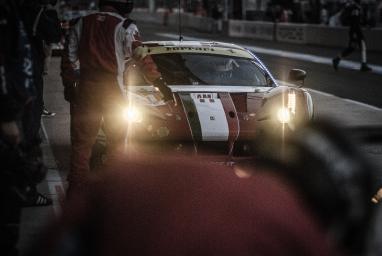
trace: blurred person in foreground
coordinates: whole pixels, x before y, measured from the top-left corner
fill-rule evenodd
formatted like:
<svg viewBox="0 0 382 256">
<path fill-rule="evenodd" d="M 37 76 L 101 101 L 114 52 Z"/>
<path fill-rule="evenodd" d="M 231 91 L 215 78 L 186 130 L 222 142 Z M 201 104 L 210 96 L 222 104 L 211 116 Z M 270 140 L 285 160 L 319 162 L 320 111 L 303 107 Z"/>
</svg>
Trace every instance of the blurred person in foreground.
<svg viewBox="0 0 382 256">
<path fill-rule="evenodd" d="M 375 191 L 376 172 L 337 127 L 323 123 L 313 123 L 306 126 L 287 139 L 281 152 L 279 140 L 270 139 L 259 144 L 254 159 L 244 162 L 238 162 L 234 168 L 206 162 L 196 158 L 185 158 L 141 156 L 109 161 L 87 190 L 79 193 L 75 199 L 67 202 L 62 218 L 52 228 L 52 233 L 42 238 L 43 246 L 39 245 L 34 255 L 124 255 L 129 254 L 154 255 L 369 255 L 369 244 L 378 245 L 373 234 L 374 214 L 377 209 L 369 200 Z"/>
<path fill-rule="evenodd" d="M 72 188 L 81 188 L 86 186 L 92 147 L 96 140 L 97 135 L 101 126 L 101 121 L 104 120 L 103 126 L 108 142 L 108 156 L 119 155 L 124 141 L 126 130 L 126 123 L 118 117 L 126 103 L 126 97 L 124 91 L 123 76 L 125 68 L 125 62 L 130 58 L 136 55 L 139 63 L 143 68 L 146 78 L 150 81 L 158 80 L 160 75 L 149 56 L 140 56 L 142 49 L 138 28 L 131 19 L 126 18 L 133 8 L 133 0 L 101 0 L 99 3 L 100 11 L 80 18 L 72 26 L 68 41 L 66 57 L 64 56 L 62 68 L 62 76 L 65 88 L 65 98 L 76 106 L 71 109 L 71 165 L 68 177 L 69 186 L 67 196 L 71 197 Z"/>
<path fill-rule="evenodd" d="M 127 160 L 122 158 L 105 166 L 100 177 L 88 189 L 67 202 L 62 218 L 51 228 L 51 233 L 41 238 L 42 242 L 31 255 L 189 255 L 327 255 L 337 255 L 335 247 L 326 236 L 325 231 L 318 223 L 313 214 L 304 205 L 297 191 L 279 176 L 268 173 L 256 173 L 248 179 L 241 179 L 236 176 L 230 167 L 218 165 L 191 158 L 147 157 Z"/>
<path fill-rule="evenodd" d="M 0 159 L 1 163 L 0 182 L 0 201 L 1 205 L 0 216 L 0 251 L 5 255 L 18 255 L 17 249 L 18 233 L 21 210 L 21 200 L 13 193 L 10 185 L 8 184 L 9 180 L 4 169 L 13 168 L 15 164 L 11 163 L 9 167 L 5 160 L 10 156 L 6 153 L 10 148 L 17 147 L 21 141 L 21 132 L 17 123 L 19 113 L 22 108 L 22 102 L 30 99 L 25 99 L 19 102 L 9 90 L 14 88 L 8 82 L 12 82 L 10 75 L 12 71 L 19 70 L 14 68 L 9 58 L 9 54 L 13 55 L 17 49 L 12 49 L 11 45 L 17 43 L 13 41 L 21 38 L 23 30 L 23 25 L 19 17 L 13 17 L 13 13 L 17 14 L 18 9 L 15 2 L 0 0 L 0 34 L 2 35 L 0 38 Z M 24 51 L 28 44 L 24 34 L 25 43 L 19 42 Z M 32 91 L 26 95 L 34 96 Z"/>
<path fill-rule="evenodd" d="M 266 170 L 286 178 L 297 190 L 302 199 L 318 219 L 330 238 L 335 241 L 343 255 L 379 255 L 372 253 L 376 251 L 382 252 L 382 245 L 381 236 L 376 235 L 382 228 L 380 219 L 381 206 L 373 204 L 371 200 L 381 184 L 381 174 L 378 170 L 355 145 L 352 139 L 347 135 L 346 131 L 328 122 L 322 121 L 311 123 L 296 131 L 293 136 L 287 138 L 280 152 L 280 141 L 271 138 L 264 143 L 258 144 L 256 159 L 236 166 L 236 170 L 249 174 L 253 173 L 253 166 L 274 166 Z"/>
<path fill-rule="evenodd" d="M 30 194 L 30 189 L 43 179 L 45 174 L 45 170 L 41 161 L 33 158 L 25 151 L 22 145 L 28 138 L 20 124 L 22 119 L 26 114 L 28 106 L 34 100 L 35 94 L 35 90 L 33 78 L 33 60 L 31 50 L 31 46 L 21 17 L 18 1 L 10 0 L 0 0 L 0 113 L 0 202 L 1 206 L 0 215 L 0 251 L 2 255 L 18 255 L 17 246 L 21 213 L 21 207 L 29 204 Z"/>
<path fill-rule="evenodd" d="M 361 50 L 361 62 L 360 71 L 373 71 L 367 64 L 367 52 L 365 40 L 362 30 L 362 8 L 360 4 L 361 0 L 350 0 L 346 2 L 346 3 L 341 13 L 340 17 L 342 24 L 349 27 L 349 31 L 348 46 L 336 57 L 332 60 L 333 68 L 337 71 L 341 59 L 349 56 L 358 46 Z"/>
<path fill-rule="evenodd" d="M 40 134 L 41 124 L 41 117 L 44 111 L 43 90 L 44 84 L 43 77 L 45 56 L 44 44 L 49 44 L 59 42 L 60 36 L 59 22 L 56 10 L 46 7 L 50 4 L 54 6 L 56 1 L 44 0 L 35 0 L 31 1 L 20 1 L 20 10 L 21 16 L 25 25 L 25 29 L 31 46 L 33 83 L 36 91 L 36 97 L 25 106 L 22 117 L 22 122 L 24 138 L 22 145 L 23 149 L 30 158 L 42 162 L 42 151 L 40 146 L 42 141 Z M 52 204 L 52 200 L 47 196 L 41 193 L 37 189 L 37 184 L 31 184 L 29 196 L 28 200 L 24 206 L 46 206 Z"/>
</svg>

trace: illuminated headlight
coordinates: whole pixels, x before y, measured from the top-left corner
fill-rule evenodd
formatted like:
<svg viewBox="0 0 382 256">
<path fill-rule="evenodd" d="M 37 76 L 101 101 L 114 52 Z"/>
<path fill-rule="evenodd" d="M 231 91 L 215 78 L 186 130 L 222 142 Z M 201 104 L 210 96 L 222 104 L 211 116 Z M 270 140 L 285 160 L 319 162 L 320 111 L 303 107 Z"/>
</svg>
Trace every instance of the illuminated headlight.
<svg viewBox="0 0 382 256">
<path fill-rule="evenodd" d="M 138 123 L 142 122 L 142 113 L 137 108 L 133 107 L 126 107 L 123 111 L 123 116 L 126 121 L 132 123 Z"/>
<path fill-rule="evenodd" d="M 290 114 L 290 110 L 289 109 L 285 107 L 281 107 L 278 111 L 277 113 L 277 117 L 280 123 L 285 124 L 289 122 L 291 118 Z"/>
<path fill-rule="evenodd" d="M 295 114 L 296 112 L 296 95 L 294 91 L 293 92 L 289 92 L 288 95 L 288 108 L 291 112 L 291 113 Z"/>
<path fill-rule="evenodd" d="M 287 101 L 285 106 L 284 104 L 284 107 L 279 108 L 277 112 L 277 118 L 279 122 L 283 124 L 290 123 L 291 120 L 296 113 L 296 94 L 294 91 L 290 91 L 287 96 Z"/>
</svg>

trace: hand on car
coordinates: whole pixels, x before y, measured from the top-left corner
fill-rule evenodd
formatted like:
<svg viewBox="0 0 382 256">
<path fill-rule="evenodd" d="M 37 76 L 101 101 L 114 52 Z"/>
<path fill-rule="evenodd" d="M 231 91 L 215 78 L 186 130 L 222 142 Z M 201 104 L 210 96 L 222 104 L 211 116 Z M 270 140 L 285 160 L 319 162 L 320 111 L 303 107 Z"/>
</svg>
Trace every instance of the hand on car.
<svg viewBox="0 0 382 256">
<path fill-rule="evenodd" d="M 153 85 L 158 88 L 162 95 L 164 101 L 169 103 L 174 100 L 172 91 L 171 90 L 167 85 L 165 81 L 161 76 L 153 81 Z"/>
</svg>

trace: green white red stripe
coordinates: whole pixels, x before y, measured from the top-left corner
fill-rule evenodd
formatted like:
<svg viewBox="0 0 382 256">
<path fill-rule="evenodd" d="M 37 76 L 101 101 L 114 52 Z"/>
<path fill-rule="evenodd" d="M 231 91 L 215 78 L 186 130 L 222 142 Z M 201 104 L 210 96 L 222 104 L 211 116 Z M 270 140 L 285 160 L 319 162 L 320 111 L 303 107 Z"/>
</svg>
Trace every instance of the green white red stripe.
<svg viewBox="0 0 382 256">
<path fill-rule="evenodd" d="M 240 128 L 239 121 L 236 109 L 233 101 L 229 93 L 225 92 L 223 93 L 219 93 L 219 97 L 224 107 L 224 110 L 229 128 L 229 135 L 228 139 L 229 149 L 229 156 L 232 153 L 234 144 L 237 139 L 239 135 Z"/>
<path fill-rule="evenodd" d="M 239 123 L 235 107 L 229 93 L 179 93 L 179 97 L 181 100 L 184 110 L 186 114 L 192 135 L 195 142 L 202 141 L 228 141 L 231 149 L 239 134 Z"/>
<path fill-rule="evenodd" d="M 200 141 L 202 141 L 202 133 L 199 119 L 196 108 L 190 95 L 191 94 L 185 93 L 179 93 L 179 96 L 182 102 L 183 108 L 185 113 L 187 117 L 188 123 L 189 124 L 193 139 L 195 142 Z"/>
<path fill-rule="evenodd" d="M 191 93 L 190 96 L 197 111 L 198 116 L 200 124 L 202 136 L 202 141 L 227 141 L 229 133 L 229 128 L 223 106 L 221 100 L 218 98 L 217 93 Z"/>
</svg>

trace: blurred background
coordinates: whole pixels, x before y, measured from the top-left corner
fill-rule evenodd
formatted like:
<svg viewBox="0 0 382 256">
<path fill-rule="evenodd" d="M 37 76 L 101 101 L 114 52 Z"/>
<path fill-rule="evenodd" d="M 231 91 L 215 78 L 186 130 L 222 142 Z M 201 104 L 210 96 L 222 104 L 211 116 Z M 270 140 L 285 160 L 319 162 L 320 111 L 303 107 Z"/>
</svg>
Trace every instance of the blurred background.
<svg viewBox="0 0 382 256">
<path fill-rule="evenodd" d="M 239 1 L 227 0 L 180 0 L 182 11 L 200 16 L 205 16 L 214 18 L 263 21 L 292 22 L 301 23 L 324 24 L 333 26 L 338 25 L 338 14 L 346 0 L 243 0 Z M 382 0 L 363 0 L 361 3 L 364 11 L 363 16 L 364 22 L 372 27 L 378 26 L 382 26 Z M 161 12 L 167 9 L 172 10 L 178 8 L 178 0 L 135 0 L 135 8 L 147 9 L 151 12 Z M 91 0 L 69 0 L 60 2 L 61 15 L 66 15 L 65 18 L 70 18 L 70 14 L 65 12 L 69 10 L 76 12 L 87 10 L 95 9 L 97 5 L 97 1 Z M 72 15 L 77 15 L 73 12 Z"/>
</svg>

